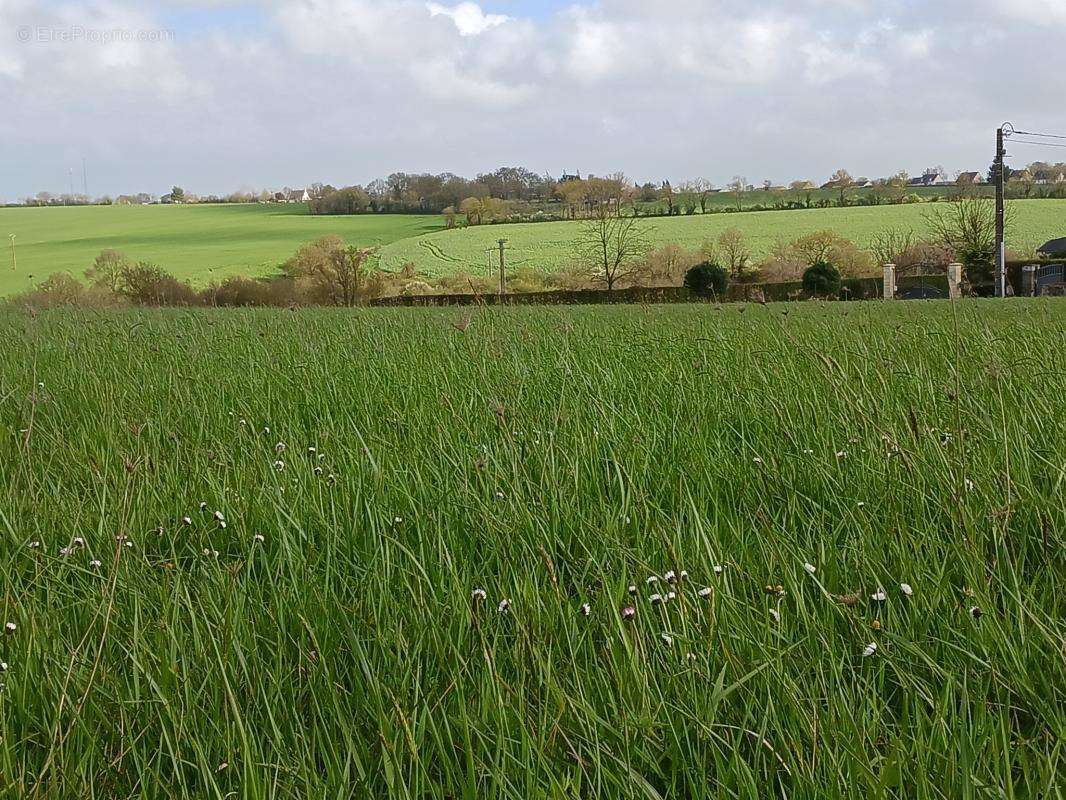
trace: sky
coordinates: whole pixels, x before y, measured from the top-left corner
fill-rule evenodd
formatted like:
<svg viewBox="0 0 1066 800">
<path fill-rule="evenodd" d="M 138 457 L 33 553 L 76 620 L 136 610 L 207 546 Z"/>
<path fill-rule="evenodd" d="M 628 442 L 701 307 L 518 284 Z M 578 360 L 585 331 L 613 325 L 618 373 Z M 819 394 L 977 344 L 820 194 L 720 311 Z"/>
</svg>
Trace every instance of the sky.
<svg viewBox="0 0 1066 800">
<path fill-rule="evenodd" d="M 90 194 L 165 193 L 174 184 L 198 194 L 324 183 L 348 186 L 400 171 L 473 175 L 503 166 L 525 166 L 540 173 L 625 174 L 641 182 L 706 178 L 721 186 L 739 174 L 752 183 L 824 180 L 839 167 L 872 178 L 939 165 L 955 170 L 986 170 L 993 157 L 995 128 L 1006 120 L 1025 130 L 1066 134 L 1066 105 L 1061 101 L 1066 64 L 1066 0 L 481 0 L 4 0 L 0 0 L 0 200 L 12 201 L 42 190 L 59 194 L 87 183 Z M 1011 146 L 1014 166 L 1036 160 L 1066 160 L 1066 149 Z"/>
</svg>

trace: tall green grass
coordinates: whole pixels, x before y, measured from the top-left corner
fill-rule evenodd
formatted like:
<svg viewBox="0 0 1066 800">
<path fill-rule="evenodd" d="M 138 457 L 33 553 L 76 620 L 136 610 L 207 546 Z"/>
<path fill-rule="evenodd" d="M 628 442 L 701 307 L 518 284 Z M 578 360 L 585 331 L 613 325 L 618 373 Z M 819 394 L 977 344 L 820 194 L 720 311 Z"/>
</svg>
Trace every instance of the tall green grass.
<svg viewBox="0 0 1066 800">
<path fill-rule="evenodd" d="M 3 313 L 0 317 L 1 620 L 17 626 L 0 640 L 6 670 L 0 701 L 0 793 L 7 797 L 532 798 L 544 797 L 1049 798 L 1061 794 L 1066 688 L 1063 681 L 1066 500 L 1066 305 L 1061 301 L 483 310 L 469 320 L 449 311 Z M 663 607 L 648 597 L 670 592 L 666 571 L 687 572 Z"/>
</svg>

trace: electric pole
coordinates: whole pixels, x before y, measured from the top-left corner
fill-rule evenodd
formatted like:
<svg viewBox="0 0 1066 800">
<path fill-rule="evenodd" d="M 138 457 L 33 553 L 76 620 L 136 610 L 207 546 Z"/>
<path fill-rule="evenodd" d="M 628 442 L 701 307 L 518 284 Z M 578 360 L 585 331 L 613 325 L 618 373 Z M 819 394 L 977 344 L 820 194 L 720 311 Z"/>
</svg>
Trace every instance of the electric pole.
<svg viewBox="0 0 1066 800">
<path fill-rule="evenodd" d="M 1005 129 L 1010 128 L 1008 123 L 997 130 L 997 145 L 995 165 L 996 210 L 995 214 L 996 232 L 996 285 L 995 292 L 997 297 L 1006 297 L 1005 233 L 1005 162 L 1006 152 L 1004 143 L 1006 134 Z"/>
<path fill-rule="evenodd" d="M 500 284 L 499 293 L 502 298 L 506 293 L 505 262 L 505 247 L 507 240 L 502 239 L 498 241 L 499 249 L 499 272 Z"/>
</svg>

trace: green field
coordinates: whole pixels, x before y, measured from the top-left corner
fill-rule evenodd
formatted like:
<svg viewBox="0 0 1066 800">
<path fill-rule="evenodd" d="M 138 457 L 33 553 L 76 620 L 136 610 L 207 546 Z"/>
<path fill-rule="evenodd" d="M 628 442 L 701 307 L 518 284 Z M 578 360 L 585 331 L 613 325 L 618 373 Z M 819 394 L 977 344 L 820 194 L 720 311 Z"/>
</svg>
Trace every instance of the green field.
<svg viewBox="0 0 1066 800">
<path fill-rule="evenodd" d="M 117 248 L 135 259 L 150 260 L 180 278 L 201 286 L 230 275 L 262 276 L 276 274 L 277 267 L 303 243 L 326 234 L 339 234 L 358 246 L 381 246 L 381 266 L 394 271 L 412 261 L 423 275 L 431 277 L 486 270 L 498 238 L 507 238 L 510 266 L 554 270 L 568 266 L 580 223 L 566 222 L 491 226 L 445 231 L 437 216 L 400 216 L 314 217 L 302 206 L 232 205 L 0 209 L 0 297 L 31 289 L 53 272 L 66 271 L 80 277 L 101 249 Z M 778 240 L 791 240 L 810 232 L 829 228 L 865 247 L 879 230 L 905 226 L 921 232 L 930 204 L 734 214 L 648 219 L 652 240 L 658 244 L 677 243 L 693 249 L 732 226 L 746 233 L 757 256 L 765 256 Z M 1009 238 L 1011 247 L 1029 248 L 1066 233 L 1066 200 L 1017 201 L 1017 224 Z M 7 235 L 16 233 L 18 271 L 13 271 Z"/>
<path fill-rule="evenodd" d="M 0 209 L 0 297 L 30 289 L 55 272 L 66 271 L 80 278 L 102 249 L 117 248 L 136 260 L 148 260 L 198 287 L 231 275 L 258 276 L 276 274 L 278 265 L 294 253 L 301 244 L 326 234 L 339 234 L 357 246 L 377 246 L 442 228 L 439 216 L 402 216 L 318 217 L 309 215 L 305 205 L 245 205 L 134 206 Z M 16 233 L 17 271 L 13 271 L 8 236 Z"/>
<path fill-rule="evenodd" d="M 650 237 L 658 245 L 675 243 L 694 249 L 729 228 L 739 228 L 747 237 L 757 257 L 767 256 L 776 242 L 793 240 L 808 233 L 827 229 L 852 240 L 861 247 L 867 247 L 875 234 L 888 228 L 910 228 L 920 233 L 926 229 L 925 216 L 934 207 L 928 204 L 700 215 L 649 219 Z M 573 241 L 577 236 L 580 223 L 562 222 L 477 227 L 445 231 L 413 239 L 400 240 L 383 249 L 382 262 L 386 269 L 396 270 L 411 261 L 423 275 L 437 276 L 459 271 L 473 272 L 488 269 L 489 250 L 502 238 L 507 239 L 509 265 L 551 271 L 566 267 L 573 259 Z M 1008 238 L 1008 245 L 1019 248 L 1039 246 L 1049 239 L 1066 235 L 1066 200 L 1016 201 L 1016 224 Z"/>
<path fill-rule="evenodd" d="M 0 312 L 0 566 L 3 583 L 0 694 L 0 796 L 52 798 L 844 798 L 1051 798 L 1061 796 L 1066 726 L 1066 425 L 1066 301 L 509 309 L 460 311 Z"/>
</svg>

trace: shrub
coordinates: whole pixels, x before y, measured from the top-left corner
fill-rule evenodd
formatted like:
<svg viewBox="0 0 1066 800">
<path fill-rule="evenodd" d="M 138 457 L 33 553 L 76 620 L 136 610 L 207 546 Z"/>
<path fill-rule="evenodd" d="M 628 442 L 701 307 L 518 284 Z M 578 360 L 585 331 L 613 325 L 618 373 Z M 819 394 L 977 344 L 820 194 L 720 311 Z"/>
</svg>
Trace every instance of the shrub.
<svg viewBox="0 0 1066 800">
<path fill-rule="evenodd" d="M 841 275 L 839 270 L 829 262 L 821 261 L 815 263 L 804 272 L 802 282 L 804 290 L 812 295 L 823 297 L 834 296 L 839 292 L 841 284 Z"/>
<path fill-rule="evenodd" d="M 724 296 L 728 287 L 728 275 L 725 269 L 716 263 L 712 262 L 704 262 L 688 270 L 685 276 L 684 284 L 694 295 L 705 296 Z"/>
<path fill-rule="evenodd" d="M 160 306 L 189 306 L 196 305 L 199 298 L 196 293 L 189 285 L 178 280 L 158 267 L 147 262 L 140 263 L 122 268 L 118 292 L 137 305 Z"/>
</svg>

